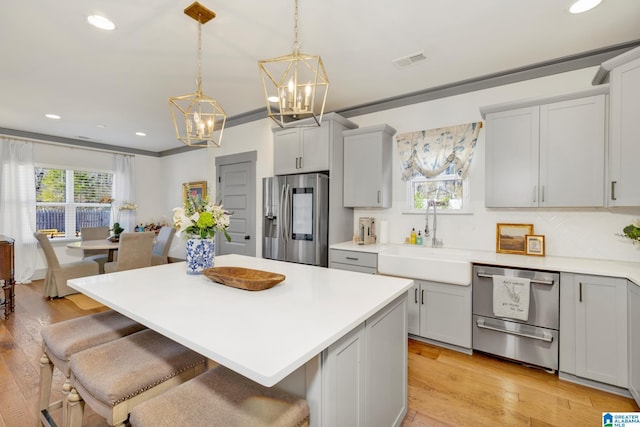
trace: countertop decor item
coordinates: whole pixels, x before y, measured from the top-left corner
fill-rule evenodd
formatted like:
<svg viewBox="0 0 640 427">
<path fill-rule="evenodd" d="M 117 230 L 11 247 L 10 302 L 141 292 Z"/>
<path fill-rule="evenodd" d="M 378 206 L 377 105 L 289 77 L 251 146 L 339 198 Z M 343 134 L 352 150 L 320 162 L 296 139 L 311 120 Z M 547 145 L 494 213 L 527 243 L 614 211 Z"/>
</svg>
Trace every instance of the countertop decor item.
<svg viewBox="0 0 640 427">
<path fill-rule="evenodd" d="M 211 280 L 228 286 L 251 291 L 259 291 L 268 289 L 285 280 L 285 276 L 281 274 L 260 270 L 238 267 L 215 267 L 204 269 L 203 274 Z"/>
<path fill-rule="evenodd" d="M 227 241 L 232 241 L 227 231 L 230 223 L 229 213 L 224 210 L 222 206 L 210 203 L 207 195 L 195 194 L 189 192 L 185 200 L 184 207 L 175 207 L 173 217 L 174 225 L 177 230 L 176 234 L 184 233 L 188 237 L 186 252 L 188 274 L 201 274 L 204 269 L 213 267 L 215 252 L 215 239 L 216 232 L 223 232 Z"/>
<path fill-rule="evenodd" d="M 630 224 L 623 228 L 623 234 L 616 234 L 627 239 L 631 239 L 633 244 L 640 243 L 640 219 L 632 224 Z"/>
</svg>

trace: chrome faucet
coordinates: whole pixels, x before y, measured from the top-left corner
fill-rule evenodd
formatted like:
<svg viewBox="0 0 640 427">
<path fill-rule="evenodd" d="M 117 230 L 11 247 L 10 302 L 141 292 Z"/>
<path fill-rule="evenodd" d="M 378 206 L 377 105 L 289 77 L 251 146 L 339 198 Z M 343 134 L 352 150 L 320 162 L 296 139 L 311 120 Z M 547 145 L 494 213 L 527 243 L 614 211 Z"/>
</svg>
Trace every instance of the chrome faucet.
<svg viewBox="0 0 640 427">
<path fill-rule="evenodd" d="M 437 239 L 437 206 L 438 202 L 435 200 L 428 200 L 427 205 L 425 219 L 426 222 L 425 227 L 425 238 L 431 236 L 432 238 L 431 241 L 432 242 L 431 246 L 434 248 L 442 247 L 443 243 L 442 239 Z M 432 228 L 433 232 L 432 236 L 429 229 L 429 208 L 433 206 L 433 224 Z"/>
</svg>

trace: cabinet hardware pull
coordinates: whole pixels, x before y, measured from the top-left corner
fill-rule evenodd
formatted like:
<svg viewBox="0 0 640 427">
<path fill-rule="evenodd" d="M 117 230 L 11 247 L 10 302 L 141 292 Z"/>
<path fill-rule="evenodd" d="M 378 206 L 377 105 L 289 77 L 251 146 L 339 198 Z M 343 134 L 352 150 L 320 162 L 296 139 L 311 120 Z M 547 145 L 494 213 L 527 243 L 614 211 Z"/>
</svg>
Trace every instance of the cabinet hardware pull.
<svg viewBox="0 0 640 427">
<path fill-rule="evenodd" d="M 537 186 L 534 186 L 533 189 L 533 203 L 537 203 Z"/>
<path fill-rule="evenodd" d="M 545 187 L 544 184 L 541 188 L 541 202 L 543 202 L 544 204 L 545 198 Z"/>
<path fill-rule="evenodd" d="M 298 168 L 302 169 L 303 167 L 303 157 L 299 157 L 300 161 L 299 162 L 300 167 Z"/>
<path fill-rule="evenodd" d="M 579 302 L 582 302 L 582 282 L 579 282 Z"/>
<path fill-rule="evenodd" d="M 611 200 L 617 200 L 617 198 L 615 196 L 615 186 L 617 183 L 617 181 L 611 181 Z"/>
<path fill-rule="evenodd" d="M 424 289 L 422 289 L 421 292 L 421 304 L 424 305 Z"/>
<path fill-rule="evenodd" d="M 418 301 L 418 290 L 416 287 L 414 290 L 414 296 L 415 302 L 417 305 Z"/>
<path fill-rule="evenodd" d="M 530 283 L 534 283 L 546 285 L 552 285 L 554 284 L 554 280 L 544 280 L 532 279 L 531 278 Z M 479 272 L 478 271 L 477 276 L 483 278 L 493 278 L 493 275 L 485 273 Z"/>
<path fill-rule="evenodd" d="M 548 342 L 553 342 L 553 336 L 546 335 L 542 337 L 534 335 L 522 333 L 520 332 L 507 330 L 496 327 L 485 325 L 483 320 L 477 320 L 476 324 L 478 328 L 486 329 L 495 331 L 514 335 L 522 337 L 534 339 L 543 341 Z"/>
<path fill-rule="evenodd" d="M 377 202 L 380 203 L 381 201 L 381 192 L 382 191 L 378 190 L 377 195 Z"/>
<path fill-rule="evenodd" d="M 348 260 L 357 261 L 360 259 L 356 257 L 345 256 L 347 257 L 344 257 Z"/>
</svg>

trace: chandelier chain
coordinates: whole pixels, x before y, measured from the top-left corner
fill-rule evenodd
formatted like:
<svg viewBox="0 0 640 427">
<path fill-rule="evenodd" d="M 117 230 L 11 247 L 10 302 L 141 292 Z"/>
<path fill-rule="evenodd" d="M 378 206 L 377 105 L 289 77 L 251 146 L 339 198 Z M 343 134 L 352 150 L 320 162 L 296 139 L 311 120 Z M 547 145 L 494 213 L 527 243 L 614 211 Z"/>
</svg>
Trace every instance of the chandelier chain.
<svg viewBox="0 0 640 427">
<path fill-rule="evenodd" d="M 198 64 L 197 87 L 197 92 L 201 94 L 202 88 L 201 89 L 202 78 L 201 68 L 202 36 L 202 29 L 201 14 L 199 14 L 198 25 L 198 49 L 197 53 L 198 57 Z"/>
<path fill-rule="evenodd" d="M 297 51 L 298 53 L 300 48 L 298 32 L 298 0 L 295 0 L 294 17 L 294 36 L 293 51 L 297 53 Z"/>
</svg>

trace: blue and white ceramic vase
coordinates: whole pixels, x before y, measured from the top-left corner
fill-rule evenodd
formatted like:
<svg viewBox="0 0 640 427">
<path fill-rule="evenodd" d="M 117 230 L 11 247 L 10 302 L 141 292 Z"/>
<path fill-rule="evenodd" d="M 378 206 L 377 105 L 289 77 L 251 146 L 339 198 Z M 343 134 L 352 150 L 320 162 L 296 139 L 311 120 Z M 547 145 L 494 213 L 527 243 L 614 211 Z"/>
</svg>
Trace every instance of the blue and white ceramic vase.
<svg viewBox="0 0 640 427">
<path fill-rule="evenodd" d="M 202 274 L 203 270 L 214 266 L 215 256 L 215 239 L 204 239 L 194 238 L 187 240 L 186 249 L 186 264 L 187 274 L 197 275 L 198 274 Z"/>
</svg>

